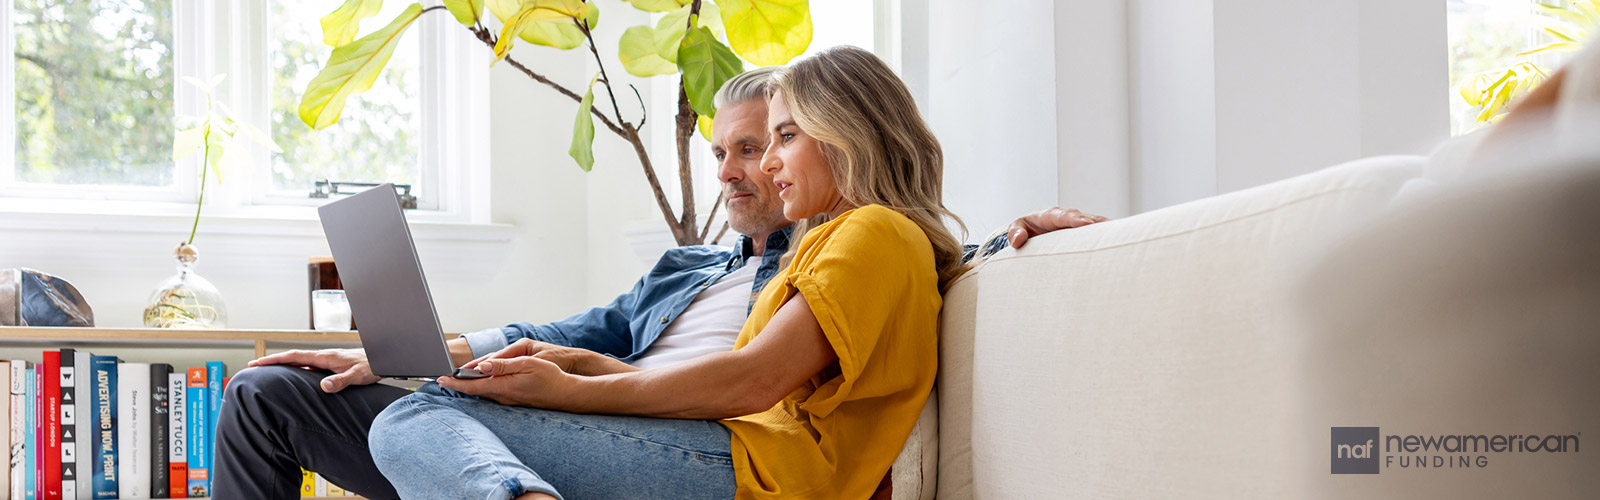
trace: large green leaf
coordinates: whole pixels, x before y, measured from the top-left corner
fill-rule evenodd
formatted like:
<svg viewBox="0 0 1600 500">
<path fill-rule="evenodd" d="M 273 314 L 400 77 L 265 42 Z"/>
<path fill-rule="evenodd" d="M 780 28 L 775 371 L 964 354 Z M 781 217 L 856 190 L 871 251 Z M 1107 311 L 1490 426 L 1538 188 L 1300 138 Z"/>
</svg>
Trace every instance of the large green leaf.
<svg viewBox="0 0 1600 500">
<path fill-rule="evenodd" d="M 484 0 L 444 0 L 444 5 L 458 21 L 464 25 L 471 27 L 476 25 L 482 14 L 484 7 Z"/>
<path fill-rule="evenodd" d="M 709 29 L 700 27 L 686 33 L 678 54 L 678 65 L 683 74 L 683 84 L 693 110 L 701 115 L 714 116 L 715 110 L 713 99 L 715 94 L 727 80 L 744 71 L 742 61 L 726 46 L 714 38 Z"/>
<path fill-rule="evenodd" d="M 650 12 L 669 12 L 677 9 L 683 6 L 691 4 L 693 0 L 631 0 L 632 5 L 638 9 Z"/>
<path fill-rule="evenodd" d="M 216 182 L 221 183 L 223 179 L 221 166 L 224 153 L 224 141 L 229 138 L 214 127 L 207 126 L 204 136 L 204 142 L 206 149 L 204 161 L 205 165 L 200 166 L 210 170 Z"/>
<path fill-rule="evenodd" d="M 334 11 L 321 19 L 321 23 L 324 33 L 324 43 L 333 47 L 340 47 L 354 40 L 359 31 L 359 24 L 360 20 L 376 15 L 380 10 L 383 0 L 347 0 Z"/>
<path fill-rule="evenodd" d="M 569 19 L 546 19 L 530 23 L 519 34 L 519 38 L 527 42 L 565 50 L 581 46 L 585 38 L 582 31 Z M 515 16 L 521 8 L 520 0 L 487 0 L 488 9 L 503 23 Z M 591 2 L 586 18 L 592 30 L 599 25 L 599 5 Z"/>
<path fill-rule="evenodd" d="M 688 17 L 693 5 L 683 7 L 664 16 L 658 21 L 655 32 L 656 52 L 669 62 L 676 63 L 676 54 L 684 35 L 688 28 Z M 706 27 L 712 30 L 713 35 L 718 38 L 722 38 L 724 31 L 724 26 L 721 19 L 721 12 L 714 2 L 702 1 L 701 10 L 697 17 L 696 27 Z"/>
<path fill-rule="evenodd" d="M 594 122 L 591 110 L 594 98 L 593 87 L 598 75 L 589 83 L 587 92 L 579 104 L 578 111 L 574 124 L 572 142 L 569 150 L 569 154 L 585 172 L 591 171 L 594 162 L 593 149 L 593 143 L 595 132 Z"/>
<path fill-rule="evenodd" d="M 657 51 L 653 39 L 654 30 L 648 26 L 634 26 L 626 30 L 619 41 L 618 57 L 625 69 L 631 74 L 642 77 L 646 77 L 676 73 L 678 70 L 675 64 L 664 59 Z"/>
<path fill-rule="evenodd" d="M 582 32 L 574 25 L 574 20 L 588 18 L 593 9 L 586 3 L 581 0 L 524 0 L 519 11 L 506 20 L 500 36 L 494 48 L 495 61 L 503 59 L 513 45 L 513 39 L 520 37 L 533 43 L 565 49 L 576 47 L 583 39 Z M 561 23 L 576 32 L 576 39 L 570 36 L 571 32 L 563 33 L 559 27 L 547 30 L 537 26 L 541 23 Z M 596 24 L 599 17 L 594 17 Z"/>
<path fill-rule="evenodd" d="M 812 39 L 812 24 L 807 0 L 721 0 L 722 19 L 726 27 L 729 44 L 744 59 L 761 66 L 780 65 L 805 52 Z"/>
<path fill-rule="evenodd" d="M 309 83 L 299 108 L 299 114 L 303 122 L 314 129 L 321 129 L 337 122 L 348 97 L 368 90 L 389 60 L 402 35 L 420 15 L 422 8 L 419 4 L 412 4 L 384 28 L 334 50 L 328 63 Z"/>
</svg>

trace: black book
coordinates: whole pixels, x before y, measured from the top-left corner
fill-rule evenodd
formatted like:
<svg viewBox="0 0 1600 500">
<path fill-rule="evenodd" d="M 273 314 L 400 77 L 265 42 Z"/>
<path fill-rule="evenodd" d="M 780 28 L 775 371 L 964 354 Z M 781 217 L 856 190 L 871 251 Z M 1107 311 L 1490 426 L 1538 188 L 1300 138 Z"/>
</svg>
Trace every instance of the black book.
<svg viewBox="0 0 1600 500">
<path fill-rule="evenodd" d="M 76 498 L 79 468 L 77 462 L 77 432 L 76 420 L 77 416 L 76 391 L 77 378 L 75 371 L 75 350 L 65 348 L 59 350 L 60 366 L 60 437 L 61 463 L 60 474 L 62 498 Z"/>
<path fill-rule="evenodd" d="M 170 364 L 158 363 L 150 365 L 150 391 L 152 415 L 150 424 L 151 448 L 151 498 L 169 498 L 170 485 L 169 456 L 169 376 L 174 368 Z"/>
</svg>

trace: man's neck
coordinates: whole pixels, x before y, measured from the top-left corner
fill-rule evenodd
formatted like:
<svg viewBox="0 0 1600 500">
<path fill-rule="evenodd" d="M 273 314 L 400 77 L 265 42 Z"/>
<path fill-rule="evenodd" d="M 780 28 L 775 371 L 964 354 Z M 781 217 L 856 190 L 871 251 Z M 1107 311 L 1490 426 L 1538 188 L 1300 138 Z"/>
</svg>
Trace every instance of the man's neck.
<svg viewBox="0 0 1600 500">
<path fill-rule="evenodd" d="M 746 235 L 750 239 L 752 246 L 752 252 L 751 257 L 761 257 L 765 252 L 766 243 L 768 238 L 772 233 L 770 232 Z"/>
</svg>

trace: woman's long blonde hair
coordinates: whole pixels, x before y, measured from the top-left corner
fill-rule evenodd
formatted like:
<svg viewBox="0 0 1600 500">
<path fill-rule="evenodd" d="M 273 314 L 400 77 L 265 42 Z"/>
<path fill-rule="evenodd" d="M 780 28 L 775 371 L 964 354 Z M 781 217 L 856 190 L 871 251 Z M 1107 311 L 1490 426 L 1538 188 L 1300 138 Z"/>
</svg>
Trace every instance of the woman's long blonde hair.
<svg viewBox="0 0 1600 500">
<path fill-rule="evenodd" d="M 942 180 L 943 158 L 940 144 L 924 122 L 908 89 L 886 64 L 869 52 L 849 45 L 826 49 L 777 72 L 769 86 L 769 96 L 780 92 L 798 127 L 822 144 L 822 153 L 831 165 L 833 178 L 843 199 L 857 207 L 877 203 L 905 215 L 922 229 L 932 245 L 941 289 L 964 270 L 962 244 L 945 225 L 946 217 L 965 232 L 965 224 L 942 204 Z M 788 258 L 792 256 L 806 230 L 826 220 L 823 215 L 796 223 Z"/>
</svg>

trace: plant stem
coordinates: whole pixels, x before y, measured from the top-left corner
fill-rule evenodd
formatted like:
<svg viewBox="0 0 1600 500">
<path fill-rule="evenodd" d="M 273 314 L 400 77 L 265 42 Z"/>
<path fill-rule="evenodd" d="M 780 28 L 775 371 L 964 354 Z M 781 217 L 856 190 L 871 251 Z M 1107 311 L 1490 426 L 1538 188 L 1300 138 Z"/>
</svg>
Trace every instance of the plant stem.
<svg viewBox="0 0 1600 500">
<path fill-rule="evenodd" d="M 207 172 L 208 168 L 207 161 L 209 157 L 209 152 L 211 128 L 207 122 L 205 133 L 203 135 L 203 149 L 200 163 L 201 177 L 195 218 L 191 229 L 191 233 L 186 244 L 192 245 L 197 231 L 198 223 L 203 203 Z"/>
<path fill-rule="evenodd" d="M 606 72 L 604 63 L 597 50 L 596 44 L 586 20 L 581 22 L 575 20 L 575 22 L 584 34 L 588 42 L 589 47 L 597 63 L 601 79 L 604 84 L 617 121 L 626 127 L 631 127 L 625 119 L 623 119 L 620 113 L 620 108 L 616 100 L 610 79 Z"/>
</svg>

